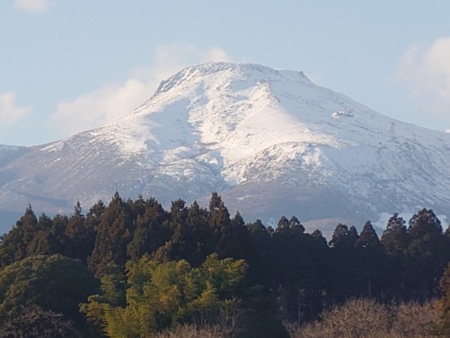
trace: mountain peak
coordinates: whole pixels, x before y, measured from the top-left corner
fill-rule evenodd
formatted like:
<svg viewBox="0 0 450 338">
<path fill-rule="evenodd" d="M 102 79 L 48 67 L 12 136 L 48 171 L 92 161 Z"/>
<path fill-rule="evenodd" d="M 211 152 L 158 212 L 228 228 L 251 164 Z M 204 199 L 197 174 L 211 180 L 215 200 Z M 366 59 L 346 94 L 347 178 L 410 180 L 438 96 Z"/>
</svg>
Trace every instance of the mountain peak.
<svg viewBox="0 0 450 338">
<path fill-rule="evenodd" d="M 54 144 L 31 148 L 24 155 L 18 154 L 0 163 L 0 209 L 11 210 L 20 202 L 22 211 L 30 201 L 36 209 L 45 205 L 44 212 L 70 210 L 78 198 L 84 205 L 91 205 L 99 199 L 108 199 L 117 191 L 125 197 L 153 196 L 166 205 L 179 197 L 190 203 L 194 200 L 205 202 L 213 191 L 219 191 L 231 212 L 238 210 L 250 221 L 257 217 L 273 223 L 282 215 L 297 215 L 302 221 L 330 219 L 354 224 L 395 212 L 415 213 L 419 208 L 427 207 L 450 216 L 450 168 L 450 141 L 443 133 L 429 130 L 391 119 L 341 94 L 314 84 L 301 72 L 274 69 L 254 64 L 209 63 L 184 69 L 162 83 L 154 95 L 129 116 L 104 127 L 82 133 Z"/>
<path fill-rule="evenodd" d="M 261 81 L 267 81 L 271 80 L 280 81 L 284 78 L 295 79 L 298 81 L 310 81 L 302 72 L 278 70 L 262 65 L 247 63 L 234 63 L 218 62 L 216 63 L 208 63 L 185 68 L 173 76 L 166 80 L 162 81 L 155 93 L 154 96 L 160 95 L 162 93 L 166 92 L 186 83 L 192 84 L 200 81 L 206 77 L 221 77 L 230 80 L 239 80 L 250 79 L 256 82 Z"/>
</svg>

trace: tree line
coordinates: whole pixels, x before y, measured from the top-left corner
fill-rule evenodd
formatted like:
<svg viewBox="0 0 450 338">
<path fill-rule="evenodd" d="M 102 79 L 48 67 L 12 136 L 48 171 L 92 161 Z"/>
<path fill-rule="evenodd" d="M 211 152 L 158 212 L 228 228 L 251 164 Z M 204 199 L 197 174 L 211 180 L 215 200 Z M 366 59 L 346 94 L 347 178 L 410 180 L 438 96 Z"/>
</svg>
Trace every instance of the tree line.
<svg viewBox="0 0 450 338">
<path fill-rule="evenodd" d="M 0 322 L 5 337 L 29 324 L 26 320 L 18 323 L 16 318 L 46 318 L 50 326 L 35 330 L 55 330 L 53 336 L 118 337 L 145 337 L 176 325 L 217 324 L 231 328 L 239 326 L 238 335 L 246 337 L 281 337 L 289 335 L 283 323 L 306 324 L 316 320 L 321 312 L 355 298 L 369 298 L 380 304 L 411 302 L 424 303 L 450 292 L 450 270 L 444 271 L 450 259 L 450 229 L 443 230 L 441 223 L 432 210 L 424 209 L 417 212 L 408 222 L 395 214 L 390 218 L 382 235 L 378 236 L 370 221 L 365 222 L 359 234 L 355 226 L 337 224 L 330 242 L 317 230 L 308 234 L 297 217 L 281 217 L 276 227 L 266 226 L 259 220 L 246 224 L 238 212 L 232 217 L 217 192 L 212 194 L 207 208 L 201 207 L 195 202 L 188 206 L 183 200 L 173 201 L 168 211 L 154 198 L 123 199 L 117 192 L 106 206 L 101 200 L 89 208 L 85 215 L 78 202 L 72 215 L 36 216 L 30 205 L 10 231 L 0 238 Z M 450 295 L 442 304 L 443 312 L 450 313 Z"/>
</svg>

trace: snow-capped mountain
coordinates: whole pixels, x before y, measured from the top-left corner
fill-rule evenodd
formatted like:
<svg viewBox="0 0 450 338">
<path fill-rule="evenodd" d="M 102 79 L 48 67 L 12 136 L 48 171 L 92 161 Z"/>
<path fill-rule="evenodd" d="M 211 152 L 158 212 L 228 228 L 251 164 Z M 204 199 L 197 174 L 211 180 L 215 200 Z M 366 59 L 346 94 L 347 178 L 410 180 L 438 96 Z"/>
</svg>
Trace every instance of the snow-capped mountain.
<svg viewBox="0 0 450 338">
<path fill-rule="evenodd" d="M 0 209 L 22 213 L 29 202 L 38 211 L 69 213 L 78 198 L 86 208 L 101 199 L 107 203 L 116 190 L 124 197 L 153 196 L 167 206 L 175 199 L 182 198 L 189 203 L 196 199 L 204 205 L 213 191 L 219 192 L 231 212 L 239 210 L 248 222 L 260 217 L 267 222 L 275 222 L 283 215 L 296 215 L 302 222 L 335 226 L 339 220 L 360 226 L 367 218 L 376 221 L 382 213 L 414 212 L 423 207 L 432 208 L 438 213 L 450 216 L 450 134 L 426 129 L 388 118 L 345 96 L 314 84 L 301 72 L 278 70 L 251 64 L 212 63 L 184 69 L 161 84 L 154 95 L 127 117 L 104 127 L 80 133 L 61 141 L 26 149 L 17 157 L 0 164 Z"/>
</svg>

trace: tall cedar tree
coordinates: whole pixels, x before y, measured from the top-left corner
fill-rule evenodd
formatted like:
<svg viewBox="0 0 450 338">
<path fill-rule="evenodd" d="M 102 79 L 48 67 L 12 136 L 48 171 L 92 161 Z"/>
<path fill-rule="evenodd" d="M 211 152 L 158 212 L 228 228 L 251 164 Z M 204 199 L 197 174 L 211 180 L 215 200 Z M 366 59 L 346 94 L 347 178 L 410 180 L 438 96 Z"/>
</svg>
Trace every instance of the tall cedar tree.
<svg viewBox="0 0 450 338">
<path fill-rule="evenodd" d="M 127 247 L 133 236 L 135 224 L 133 218 L 130 201 L 124 202 L 118 193 L 116 192 L 113 198 L 108 206 L 102 214 L 98 225 L 95 245 L 91 255 L 88 259 L 88 265 L 95 274 L 100 277 L 104 274 L 106 266 L 111 263 L 115 263 L 123 269 L 128 258 L 127 253 Z"/>
<path fill-rule="evenodd" d="M 334 300 L 341 303 L 350 297 L 358 296 L 361 291 L 361 287 L 360 262 L 357 255 L 356 245 L 359 237 L 356 229 L 353 225 L 349 228 L 346 224 L 338 224 L 329 243 L 332 251 L 331 256 L 332 261 L 330 274 L 330 292 Z"/>
<path fill-rule="evenodd" d="M 409 268 L 408 271 L 408 289 L 410 296 L 418 299 L 422 301 L 436 295 L 437 285 L 438 279 L 431 280 L 426 276 L 434 275 L 437 277 L 441 275 L 448 261 L 448 257 L 445 257 L 445 239 L 443 235 L 441 223 L 432 210 L 426 209 L 422 209 L 410 219 L 408 229 L 410 239 L 408 249 Z"/>
</svg>

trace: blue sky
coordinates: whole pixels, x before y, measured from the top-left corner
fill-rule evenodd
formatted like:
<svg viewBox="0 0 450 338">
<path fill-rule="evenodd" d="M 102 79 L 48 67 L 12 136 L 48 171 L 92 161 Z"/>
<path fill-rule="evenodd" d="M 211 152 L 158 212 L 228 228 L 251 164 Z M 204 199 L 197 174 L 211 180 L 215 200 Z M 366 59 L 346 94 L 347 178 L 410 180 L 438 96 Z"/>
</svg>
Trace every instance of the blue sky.
<svg viewBox="0 0 450 338">
<path fill-rule="evenodd" d="M 158 82 L 184 67 L 210 61 L 250 62 L 283 69 L 301 70 L 317 84 L 342 93 L 388 116 L 432 129 L 443 130 L 450 126 L 450 1 L 397 0 L 388 2 L 336 0 L 273 1 L 255 0 L 236 1 L 194 0 L 189 1 L 107 0 L 80 1 L 44 0 L 0 0 L 0 144 L 30 145 L 46 143 L 69 136 L 77 132 L 100 126 L 126 115 L 152 95 Z"/>
</svg>

